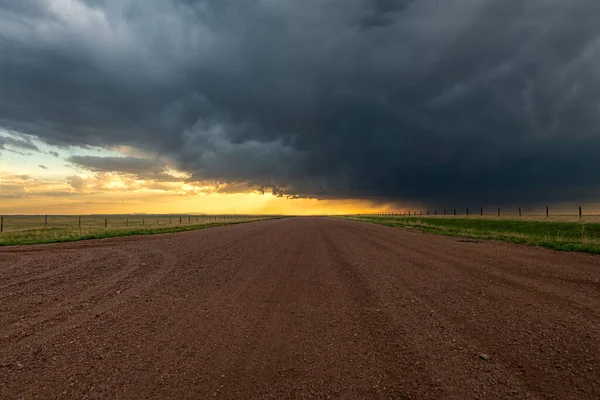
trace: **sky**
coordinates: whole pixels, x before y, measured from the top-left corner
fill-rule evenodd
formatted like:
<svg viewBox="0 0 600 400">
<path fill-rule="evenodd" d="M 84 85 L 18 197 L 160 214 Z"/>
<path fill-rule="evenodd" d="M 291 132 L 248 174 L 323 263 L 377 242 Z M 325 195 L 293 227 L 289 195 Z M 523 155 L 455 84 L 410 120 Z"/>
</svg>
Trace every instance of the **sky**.
<svg viewBox="0 0 600 400">
<path fill-rule="evenodd" d="M 600 8 L 596 0 L 6 0 L 0 2 L 0 213 L 203 213 L 327 214 L 429 208 L 564 205 L 600 203 Z"/>
</svg>

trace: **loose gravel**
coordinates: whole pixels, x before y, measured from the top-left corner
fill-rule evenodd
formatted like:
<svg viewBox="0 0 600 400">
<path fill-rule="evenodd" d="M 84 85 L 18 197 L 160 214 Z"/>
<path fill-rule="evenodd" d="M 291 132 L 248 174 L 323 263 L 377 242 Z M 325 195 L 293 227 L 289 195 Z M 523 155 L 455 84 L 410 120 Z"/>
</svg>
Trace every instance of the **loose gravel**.
<svg viewBox="0 0 600 400">
<path fill-rule="evenodd" d="M 472 242 L 351 221 L 326 218 L 290 218 L 166 235 L 120 238 L 51 245 L 0 248 L 0 398 L 109 398 L 113 399 L 184 398 L 357 398 L 480 399 L 511 398 L 600 399 L 600 257 L 491 242 Z"/>
</svg>

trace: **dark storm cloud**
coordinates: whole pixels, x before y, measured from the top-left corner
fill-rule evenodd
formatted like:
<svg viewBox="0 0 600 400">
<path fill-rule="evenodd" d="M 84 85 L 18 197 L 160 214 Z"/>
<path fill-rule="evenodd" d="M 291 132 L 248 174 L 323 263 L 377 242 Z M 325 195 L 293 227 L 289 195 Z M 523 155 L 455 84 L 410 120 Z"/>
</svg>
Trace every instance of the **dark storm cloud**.
<svg viewBox="0 0 600 400">
<path fill-rule="evenodd" d="M 162 172 L 166 169 L 164 165 L 161 161 L 135 157 L 108 157 L 86 156 L 73 156 L 68 159 L 68 161 L 82 168 L 96 172 L 121 172 L 133 174 L 136 174 L 148 172 Z"/>
<path fill-rule="evenodd" d="M 541 0 L 377 0 L 291 0 L 117 1 L 40 0 L 0 3 L 0 128 L 36 135 L 45 142 L 62 145 L 131 145 L 170 159 L 195 180 L 208 180 L 273 189 L 279 195 L 392 200 L 412 202 L 478 204 L 576 200 L 600 195 L 600 159 L 596 154 L 600 146 L 600 3 L 595 0 L 564 2 Z M 70 159 L 77 164 L 99 169 L 88 160 Z M 131 169 L 131 165 L 112 164 L 111 168 Z"/>
<path fill-rule="evenodd" d="M 165 182 L 178 182 L 182 180 L 167 173 L 167 166 L 162 162 L 158 160 L 134 157 L 112 157 L 90 156 L 70 156 L 67 160 L 72 164 L 82 169 L 100 173 L 111 172 L 134 175 L 139 179 L 159 180 Z"/>
<path fill-rule="evenodd" d="M 395 14 L 405 9 L 412 0 L 366 0 L 365 2 L 366 6 L 372 8 L 372 12 L 362 17 L 362 22 L 365 28 L 390 25 L 395 21 Z"/>
<path fill-rule="evenodd" d="M 39 151 L 38 147 L 28 138 L 15 137 L 7 136 L 0 136 L 0 150 L 4 150 L 7 146 L 19 149 Z"/>
</svg>

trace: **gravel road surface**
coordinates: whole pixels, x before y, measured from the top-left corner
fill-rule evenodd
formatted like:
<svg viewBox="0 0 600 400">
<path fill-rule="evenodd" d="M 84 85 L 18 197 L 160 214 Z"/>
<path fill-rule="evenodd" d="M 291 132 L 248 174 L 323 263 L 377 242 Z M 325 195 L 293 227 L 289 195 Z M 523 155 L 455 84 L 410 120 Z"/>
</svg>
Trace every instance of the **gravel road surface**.
<svg viewBox="0 0 600 400">
<path fill-rule="evenodd" d="M 458 398 L 515 398 L 600 399 L 600 257 L 499 243 L 466 241 L 358 222 L 326 218 L 289 218 L 173 234 L 110 239 L 62 244 L 0 248 L 0 399 L 27 398 L 194 399 L 217 398 L 369 398 Z"/>
</svg>

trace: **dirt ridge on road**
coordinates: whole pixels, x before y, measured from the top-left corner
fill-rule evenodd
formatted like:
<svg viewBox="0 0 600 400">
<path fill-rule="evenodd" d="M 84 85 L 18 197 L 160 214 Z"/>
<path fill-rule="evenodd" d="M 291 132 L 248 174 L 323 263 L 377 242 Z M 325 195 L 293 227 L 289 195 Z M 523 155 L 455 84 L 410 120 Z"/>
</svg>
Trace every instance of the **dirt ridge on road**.
<svg viewBox="0 0 600 400">
<path fill-rule="evenodd" d="M 346 220 L 305 216 L 165 235 L 119 238 L 48 245 L 0 248 L 0 398 L 192 398 L 527 398 L 600 399 L 600 256 L 560 252 L 503 243 L 474 242 Z"/>
</svg>

